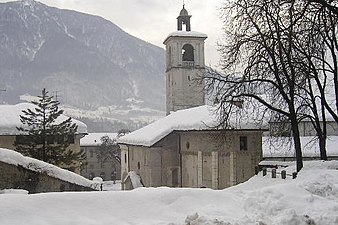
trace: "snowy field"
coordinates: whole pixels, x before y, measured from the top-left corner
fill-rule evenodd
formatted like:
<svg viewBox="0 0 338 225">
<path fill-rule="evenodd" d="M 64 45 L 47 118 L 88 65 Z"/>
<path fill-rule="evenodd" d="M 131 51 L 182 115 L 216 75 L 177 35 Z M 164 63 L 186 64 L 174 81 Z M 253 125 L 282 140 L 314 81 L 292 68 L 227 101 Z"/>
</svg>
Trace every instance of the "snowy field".
<svg viewBox="0 0 338 225">
<path fill-rule="evenodd" d="M 0 190 L 0 225 L 72 225 L 76 224 L 83 225 L 181 225 L 189 224 L 194 225 L 331 225 L 338 224 L 338 161 L 324 162 L 317 161 L 315 162 L 305 162 L 305 167 L 298 175 L 297 179 L 293 180 L 289 177 L 285 180 L 279 178 L 273 179 L 268 176 L 264 177 L 260 174 L 254 177 L 247 182 L 234 187 L 218 191 L 204 189 L 140 188 L 130 191 L 114 191 L 67 193 L 53 193 L 29 195 L 24 191 Z M 294 167 L 287 168 L 288 173 L 294 172 Z"/>
</svg>

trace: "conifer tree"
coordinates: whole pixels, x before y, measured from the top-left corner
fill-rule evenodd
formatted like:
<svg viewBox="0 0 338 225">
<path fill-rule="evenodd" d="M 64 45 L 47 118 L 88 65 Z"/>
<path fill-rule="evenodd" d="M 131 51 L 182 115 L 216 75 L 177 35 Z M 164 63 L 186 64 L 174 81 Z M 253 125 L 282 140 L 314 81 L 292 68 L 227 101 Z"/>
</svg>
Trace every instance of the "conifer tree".
<svg viewBox="0 0 338 225">
<path fill-rule="evenodd" d="M 41 96 L 38 96 L 39 100 L 30 102 L 36 106 L 34 109 L 27 109 L 22 111 L 23 115 L 20 115 L 20 120 L 23 125 L 22 127 L 17 127 L 18 130 L 23 132 L 26 134 L 20 136 L 15 142 L 16 150 L 27 156 L 41 160 L 55 165 L 67 167 L 78 165 L 84 156 L 84 152 L 75 152 L 70 149 L 66 149 L 74 142 L 74 137 L 78 127 L 75 123 L 72 123 L 71 118 L 61 121 L 60 116 L 64 111 L 59 109 L 59 102 L 53 99 L 53 97 L 48 95 L 48 91 L 44 88 Z"/>
</svg>

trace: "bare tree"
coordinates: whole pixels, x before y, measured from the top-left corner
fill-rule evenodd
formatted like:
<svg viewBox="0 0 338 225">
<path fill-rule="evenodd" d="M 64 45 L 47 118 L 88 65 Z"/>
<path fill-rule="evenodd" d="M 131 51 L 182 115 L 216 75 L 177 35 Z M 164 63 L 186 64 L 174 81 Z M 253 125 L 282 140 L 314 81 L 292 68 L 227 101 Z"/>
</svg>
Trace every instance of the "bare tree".
<svg viewBox="0 0 338 225">
<path fill-rule="evenodd" d="M 332 13 L 336 15 L 338 15 L 338 1 L 336 0 L 308 0 L 308 1 L 313 3 L 317 3 L 324 7 L 325 8 L 326 8 Z"/>
<path fill-rule="evenodd" d="M 298 62 L 302 62 L 305 58 L 293 47 L 298 43 L 295 41 L 303 39 L 306 34 L 306 27 L 301 26 L 303 18 L 309 3 L 301 1 L 289 1 L 240 0 L 236 1 L 229 1 L 223 8 L 225 27 L 225 42 L 220 49 L 223 61 L 222 65 L 226 75 L 208 76 L 209 87 L 219 90 L 218 96 L 225 115 L 231 111 L 231 108 L 222 104 L 239 98 L 243 98 L 254 103 L 258 103 L 272 112 L 273 119 L 284 120 L 290 123 L 295 147 L 297 164 L 297 172 L 303 167 L 299 129 L 298 125 L 299 121 L 303 120 L 306 109 L 306 102 L 302 96 L 306 95 L 305 88 L 307 84 L 306 79 L 306 71 L 302 68 Z"/>
<path fill-rule="evenodd" d="M 331 1 L 271 0 L 267 1 L 259 0 L 229 0 L 223 7 L 225 39 L 220 48 L 222 56 L 222 64 L 225 76 L 213 71 L 209 72 L 206 77 L 209 90 L 216 92 L 216 102 L 220 102 L 220 106 L 222 113 L 220 122 L 226 125 L 227 117 L 233 109 L 230 105 L 225 103 L 240 99 L 244 99 L 254 104 L 259 104 L 265 113 L 267 109 L 270 113 L 271 120 L 289 122 L 295 147 L 298 172 L 302 167 L 302 155 L 298 123 L 304 120 L 311 121 L 319 139 L 322 159 L 327 159 L 326 150 L 326 114 L 329 113 L 338 123 L 338 102 L 337 55 L 338 51 L 337 34 L 337 1 Z M 335 93 L 335 105 L 331 103 L 328 93 Z"/>
<path fill-rule="evenodd" d="M 296 40 L 294 47 L 298 53 L 304 57 L 303 61 L 298 63 L 305 73 L 307 78 L 307 84 L 304 90 L 307 95 L 302 97 L 308 102 L 307 106 L 310 112 L 305 117 L 311 121 L 319 139 L 320 155 L 323 160 L 327 159 L 326 149 L 327 127 L 326 123 L 327 119 L 327 112 L 331 115 L 334 120 L 338 123 L 338 92 L 337 55 L 338 51 L 337 38 L 337 14 L 334 14 L 331 9 L 314 1 L 306 8 L 301 24 L 305 29 L 307 35 L 300 40 Z M 334 100 L 331 98 L 335 96 Z"/>
<path fill-rule="evenodd" d="M 120 164 L 121 162 L 121 153 L 120 148 L 116 141 L 117 140 L 113 140 L 106 135 L 101 137 L 101 144 L 97 150 L 96 149 L 96 154 L 99 161 L 102 163 L 109 161 L 115 160 L 116 161 Z"/>
</svg>

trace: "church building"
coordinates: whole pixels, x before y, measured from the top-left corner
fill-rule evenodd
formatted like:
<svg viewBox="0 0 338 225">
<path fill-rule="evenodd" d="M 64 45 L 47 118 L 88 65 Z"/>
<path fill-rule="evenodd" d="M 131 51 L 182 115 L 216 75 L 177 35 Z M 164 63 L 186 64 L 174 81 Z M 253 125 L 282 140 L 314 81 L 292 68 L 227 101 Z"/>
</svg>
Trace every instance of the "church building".
<svg viewBox="0 0 338 225">
<path fill-rule="evenodd" d="M 121 176 L 123 189 L 130 189 L 134 187 L 127 181 L 131 171 L 137 174 L 145 187 L 157 187 L 161 186 L 180 187 L 223 189 L 245 181 L 254 175 L 256 167 L 262 158 L 262 134 L 264 130 L 248 120 L 238 122 L 242 107 L 237 107 L 237 112 L 230 119 L 231 128 L 225 129 L 217 129 L 218 121 L 218 107 L 205 105 L 204 83 L 202 78 L 205 72 L 204 42 L 208 35 L 199 32 L 191 31 L 190 16 L 184 5 L 177 19 L 177 31 L 168 35 L 164 42 L 166 49 L 166 110 L 167 116 L 155 122 L 122 137 L 118 141 L 121 148 Z"/>
</svg>

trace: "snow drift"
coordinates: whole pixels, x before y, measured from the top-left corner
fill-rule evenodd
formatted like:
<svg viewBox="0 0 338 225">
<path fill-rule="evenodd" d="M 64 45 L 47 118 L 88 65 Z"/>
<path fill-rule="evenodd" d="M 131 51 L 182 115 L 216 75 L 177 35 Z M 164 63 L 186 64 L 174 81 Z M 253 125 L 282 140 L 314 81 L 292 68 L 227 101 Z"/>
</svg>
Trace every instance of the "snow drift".
<svg viewBox="0 0 338 225">
<path fill-rule="evenodd" d="M 148 225 L 244 225 L 283 225 L 287 224 L 296 225 L 327 225 L 338 224 L 338 161 L 332 161 L 326 162 L 316 161 L 314 162 L 305 162 L 303 170 L 299 173 L 297 179 L 293 180 L 289 176 L 285 181 L 279 178 L 273 179 L 268 176 L 263 177 L 261 173 L 244 183 L 224 190 L 198 189 L 181 188 L 177 189 L 163 187 L 159 188 L 138 188 L 131 191 L 62 193 L 37 194 L 33 195 L 13 194 L 0 194 L 0 220 L 2 225 L 17 224 L 37 225 L 42 224 L 56 225 L 61 224 L 80 224 L 84 225 L 103 224 L 114 224 L 125 225 L 129 224 Z M 295 171 L 295 167 L 291 166 L 286 169 L 289 174 Z"/>
</svg>

